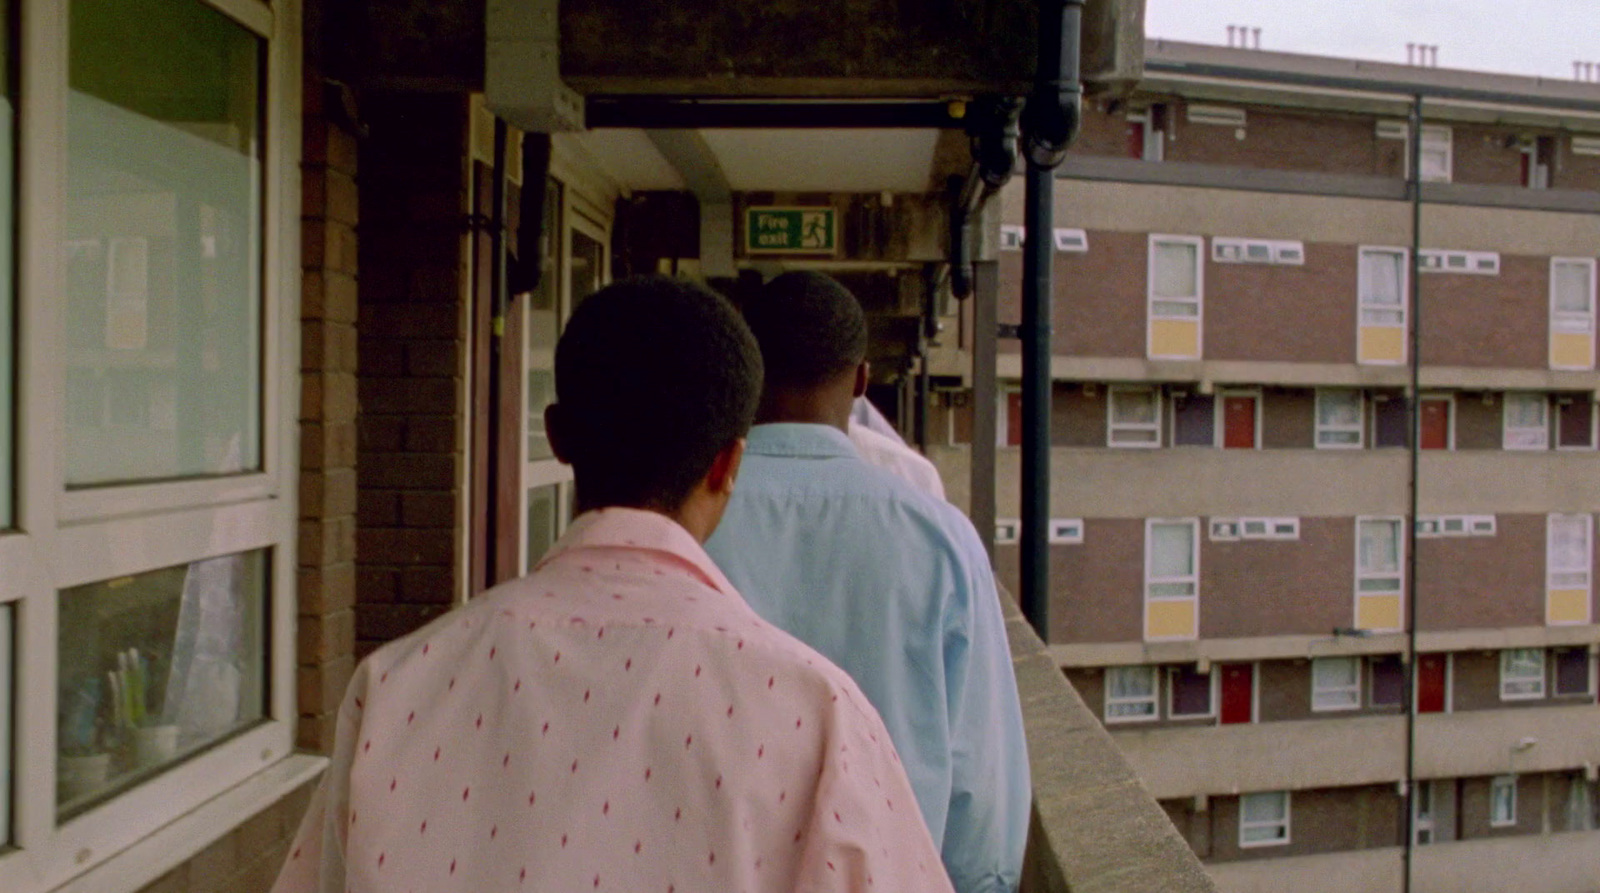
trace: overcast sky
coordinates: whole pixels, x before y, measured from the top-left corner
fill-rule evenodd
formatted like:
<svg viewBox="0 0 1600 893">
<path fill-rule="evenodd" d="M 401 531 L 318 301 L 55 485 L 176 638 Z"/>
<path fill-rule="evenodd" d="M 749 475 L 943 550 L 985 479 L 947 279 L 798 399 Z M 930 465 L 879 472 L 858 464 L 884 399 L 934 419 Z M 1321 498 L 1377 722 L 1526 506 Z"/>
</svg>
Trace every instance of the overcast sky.
<svg viewBox="0 0 1600 893">
<path fill-rule="evenodd" d="M 1407 42 L 1439 45 L 1438 64 L 1444 67 L 1572 79 L 1572 60 L 1600 61 L 1600 0 L 1360 0 L 1235 0 L 1219 3 L 1196 0 L 1147 0 L 1147 35 L 1226 46 L 1230 23 L 1261 27 L 1261 48 L 1405 63 Z"/>
</svg>

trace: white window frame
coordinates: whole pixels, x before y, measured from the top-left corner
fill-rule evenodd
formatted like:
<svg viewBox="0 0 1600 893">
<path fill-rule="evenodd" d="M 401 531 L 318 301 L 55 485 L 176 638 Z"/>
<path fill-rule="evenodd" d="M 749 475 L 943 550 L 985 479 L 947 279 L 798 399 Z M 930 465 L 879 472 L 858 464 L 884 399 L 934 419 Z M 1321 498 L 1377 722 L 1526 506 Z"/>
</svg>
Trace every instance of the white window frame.
<svg viewBox="0 0 1600 893">
<path fill-rule="evenodd" d="M 1582 589 L 1592 594 L 1594 550 L 1593 516 L 1588 514 L 1574 514 L 1552 513 L 1547 516 L 1546 555 L 1546 590 L 1557 590 Z M 1581 526 L 1585 541 L 1584 559 L 1581 565 L 1572 567 L 1558 566 L 1553 552 L 1555 526 L 1566 523 L 1575 523 Z"/>
<path fill-rule="evenodd" d="M 1304 243 L 1296 240 L 1272 240 L 1226 237 L 1212 237 L 1211 260 L 1216 263 L 1231 264 L 1288 265 L 1304 266 Z"/>
<path fill-rule="evenodd" d="M 1363 328 L 1396 328 L 1406 332 L 1410 319 L 1411 282 L 1408 263 L 1410 254 L 1408 248 L 1395 246 L 1361 245 L 1358 249 L 1358 329 Z M 1369 275 L 1364 258 L 1374 254 L 1398 255 L 1400 271 L 1399 277 L 1400 299 L 1398 306 L 1369 301 Z M 1367 312 L 1400 313 L 1399 323 L 1368 323 L 1365 318 Z M 1400 364 L 1405 362 L 1408 346 L 1402 353 Z"/>
<path fill-rule="evenodd" d="M 1015 545 L 1020 541 L 1021 523 L 1020 519 L 1014 518 L 997 518 L 995 522 L 996 528 L 994 541 L 996 545 Z"/>
<path fill-rule="evenodd" d="M 1080 518 L 1054 518 L 1049 521 L 1048 542 L 1052 544 L 1081 544 L 1084 540 L 1084 521 Z"/>
<path fill-rule="evenodd" d="M 1112 666 L 1105 669 L 1102 716 L 1106 725 L 1160 721 L 1160 673 L 1155 665 L 1136 665 L 1132 666 Z M 1111 679 L 1114 674 L 1133 673 L 1140 671 L 1147 673 L 1150 681 L 1150 694 L 1136 697 L 1113 697 Z M 1112 708 L 1119 706 L 1133 706 L 1147 704 L 1150 710 L 1149 714 L 1113 715 Z"/>
<path fill-rule="evenodd" d="M 1437 787 L 1432 779 L 1418 779 L 1413 781 L 1415 788 L 1412 799 L 1413 821 L 1413 840 L 1416 845 L 1429 845 L 1437 842 L 1435 819 L 1437 815 Z"/>
<path fill-rule="evenodd" d="M 1405 589 L 1406 541 L 1403 518 L 1399 516 L 1358 516 L 1356 520 L 1354 550 L 1354 610 L 1359 617 L 1361 600 L 1366 597 L 1387 597 L 1396 595 L 1400 597 L 1401 618 L 1404 624 L 1406 598 L 1408 594 Z M 1361 526 L 1368 523 L 1393 523 L 1397 544 L 1397 555 L 1396 570 L 1392 572 L 1377 572 L 1363 569 L 1361 562 Z M 1362 590 L 1362 581 L 1394 579 L 1396 583 L 1395 588 L 1382 590 Z"/>
<path fill-rule="evenodd" d="M 1086 253 L 1089 248 L 1086 231 L 1080 228 L 1071 228 L 1055 227 L 1052 232 L 1054 249 L 1060 253 Z"/>
<path fill-rule="evenodd" d="M 1245 517 L 1227 520 L 1238 523 L 1236 539 L 1253 540 L 1275 540 L 1279 541 L 1298 540 L 1300 533 L 1300 522 L 1298 517 Z"/>
<path fill-rule="evenodd" d="M 1164 161 L 1165 131 L 1154 129 L 1152 117 L 1154 110 L 1159 108 L 1164 110 L 1170 127 L 1171 122 L 1170 107 L 1163 104 L 1153 104 L 1148 109 L 1128 114 L 1127 119 L 1130 124 L 1140 129 L 1141 135 L 1142 155 L 1140 160 L 1157 162 Z"/>
<path fill-rule="evenodd" d="M 1218 716 L 1219 709 L 1220 677 L 1213 664 L 1211 669 L 1206 672 L 1208 691 L 1208 711 L 1204 713 L 1180 714 L 1176 713 L 1175 700 L 1176 689 L 1175 678 L 1182 670 L 1183 666 L 1171 666 L 1166 668 L 1165 676 L 1166 694 L 1166 714 L 1168 719 L 1178 721 L 1214 719 Z"/>
<path fill-rule="evenodd" d="M 1421 152 L 1419 158 L 1431 148 L 1436 149 L 1443 148 L 1444 160 L 1442 173 L 1430 173 L 1424 157 L 1419 178 L 1422 182 L 1439 183 L 1450 183 L 1453 178 L 1453 130 L 1448 126 L 1423 124 L 1420 129 Z M 1407 134 L 1406 159 L 1406 178 L 1410 178 L 1409 166 L 1411 157 L 1408 128 Z"/>
<path fill-rule="evenodd" d="M 1113 385 L 1107 388 L 1107 447 L 1138 449 L 1155 449 L 1163 446 L 1163 396 L 1161 388 L 1153 386 Z M 1153 401 L 1153 421 L 1148 423 L 1117 422 L 1117 398 L 1125 394 L 1150 394 Z M 1118 439 L 1119 432 L 1153 432 L 1154 440 L 1147 442 L 1141 441 L 1125 442 Z"/>
<path fill-rule="evenodd" d="M 1315 394 L 1314 419 L 1314 446 L 1318 449 L 1338 450 L 1361 449 L 1365 446 L 1366 399 L 1363 390 L 1354 388 L 1317 388 Z M 1323 424 L 1320 407 L 1325 398 L 1335 394 L 1353 396 L 1357 407 L 1357 422 L 1353 425 Z M 1326 434 L 1355 434 L 1357 440 L 1353 443 L 1325 442 L 1322 436 Z"/>
<path fill-rule="evenodd" d="M 1180 518 L 1176 519 L 1147 519 L 1145 533 L 1143 588 L 1143 604 L 1145 608 L 1142 625 L 1148 625 L 1148 607 L 1151 602 L 1168 602 L 1185 601 L 1194 602 L 1198 607 L 1200 571 L 1200 527 L 1198 518 Z M 1158 526 L 1172 526 L 1187 525 L 1190 531 L 1191 547 L 1191 574 L 1176 576 L 1157 576 L 1152 573 L 1153 559 L 1153 530 Z M 1186 585 L 1192 587 L 1189 595 L 1153 595 L 1151 589 L 1157 585 Z"/>
<path fill-rule="evenodd" d="M 1548 675 L 1548 656 L 1543 649 L 1533 648 L 1502 649 L 1499 655 L 1499 700 L 1504 701 L 1539 700 L 1547 697 L 1549 688 Z M 1529 672 L 1514 675 L 1512 664 L 1515 659 L 1534 655 L 1538 657 L 1537 673 Z"/>
<path fill-rule="evenodd" d="M 1592 341 L 1596 332 L 1596 262 L 1594 258 L 1572 257 L 1552 257 L 1549 266 L 1549 324 L 1552 342 L 1556 334 L 1574 334 L 1589 335 L 1591 339 L 1591 352 L 1588 364 L 1575 367 L 1555 367 L 1560 368 L 1573 368 L 1585 370 L 1592 368 L 1594 360 Z M 1588 283 L 1588 312 L 1557 310 L 1557 268 L 1565 266 L 1579 267 L 1586 272 Z"/>
<path fill-rule="evenodd" d="M 1470 251 L 1439 249 L 1420 249 L 1418 255 L 1420 271 L 1424 273 L 1447 273 L 1452 274 L 1497 276 L 1500 272 L 1500 253 L 1490 251 Z"/>
<path fill-rule="evenodd" d="M 1195 322 L 1203 326 L 1204 308 L 1205 238 L 1201 236 L 1174 234 L 1151 234 L 1148 239 L 1147 260 L 1147 315 L 1149 319 L 1169 319 Z M 1156 277 L 1157 245 L 1179 245 L 1193 248 L 1195 260 L 1194 278 L 1195 284 L 1195 294 L 1191 296 L 1156 297 L 1154 285 Z M 1154 304 L 1158 301 L 1170 303 L 1189 303 L 1194 305 L 1194 315 L 1157 314 Z"/>
<path fill-rule="evenodd" d="M 1541 451 L 1550 449 L 1550 400 L 1548 394 L 1543 392 L 1507 392 L 1502 402 L 1502 448 L 1507 451 Z M 1512 427 L 1512 404 L 1514 399 L 1525 399 L 1538 402 L 1542 407 L 1542 425 L 1537 428 L 1532 426 Z"/>
<path fill-rule="evenodd" d="M 1310 684 L 1311 694 L 1311 708 L 1313 712 L 1339 712 L 1360 710 L 1363 702 L 1361 658 L 1352 656 L 1318 657 L 1311 660 Z M 1319 667 L 1331 666 L 1337 663 L 1349 666 L 1352 679 L 1351 683 L 1331 686 L 1319 685 L 1317 672 Z"/>
<path fill-rule="evenodd" d="M 1502 775 L 1491 778 L 1489 794 L 1489 825 L 1494 828 L 1516 827 L 1518 820 L 1518 780 L 1516 775 Z M 1502 802 L 1508 805 L 1503 812 L 1500 807 Z M 1506 792 L 1502 800 L 1501 791 Z"/>
<path fill-rule="evenodd" d="M 1288 845 L 1291 841 L 1292 797 L 1291 791 L 1270 791 L 1241 794 L 1239 800 L 1239 823 L 1238 844 L 1241 849 Z M 1282 820 L 1260 821 L 1246 821 L 1246 800 L 1250 798 L 1262 798 L 1271 797 L 1281 798 L 1282 806 Z M 1281 831 L 1278 836 L 1262 840 L 1247 840 L 1247 832 L 1259 829 L 1271 829 L 1280 827 Z"/>
<path fill-rule="evenodd" d="M 1242 540 L 1242 519 L 1236 518 L 1210 518 L 1208 526 L 1210 540 L 1214 542 L 1229 542 Z"/>
<path fill-rule="evenodd" d="M 12 850 L 0 854 L 0 888 L 15 893 L 41 893 L 74 881 L 84 889 L 127 891 L 142 887 L 316 776 L 326 760 L 293 754 L 296 718 L 295 589 L 299 470 L 297 466 L 300 299 L 300 18 L 292 2 L 274 7 L 254 0 L 205 3 L 263 40 L 260 313 L 261 339 L 260 470 L 231 477 L 66 490 L 56 426 L 23 422 L 16 431 L 19 466 L 16 530 L 0 532 L 0 603 L 16 607 L 15 658 L 21 687 L 15 692 Z M 259 549 L 270 549 L 263 609 L 265 720 L 58 825 L 55 736 L 59 591 L 72 587 Z M 20 331 L 16 384 L 20 406 L 51 407 L 65 376 L 61 340 L 67 324 L 60 247 L 65 238 L 68 38 L 66 16 L 49 0 L 19 0 L 20 98 L 25 123 L 17 129 L 19 209 L 16 269 L 18 286 Z"/>
<path fill-rule="evenodd" d="M 1004 252 L 1021 252 L 1025 243 L 1025 227 L 1017 224 L 1002 224 L 1000 230 L 999 249 Z"/>
</svg>

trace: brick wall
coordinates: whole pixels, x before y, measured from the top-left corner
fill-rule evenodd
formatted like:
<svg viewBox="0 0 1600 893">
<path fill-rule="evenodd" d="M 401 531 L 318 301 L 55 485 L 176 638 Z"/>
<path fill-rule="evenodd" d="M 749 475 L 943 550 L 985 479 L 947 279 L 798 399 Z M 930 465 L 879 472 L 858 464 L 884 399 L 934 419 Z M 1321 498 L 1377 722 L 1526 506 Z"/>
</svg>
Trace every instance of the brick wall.
<svg viewBox="0 0 1600 893">
<path fill-rule="evenodd" d="M 372 98 L 363 112 L 370 131 L 363 158 L 360 312 L 361 402 L 356 631 L 358 656 L 413 630 L 449 609 L 461 587 L 461 488 L 464 448 L 467 253 L 465 240 L 467 101 L 455 95 L 394 94 Z"/>
</svg>

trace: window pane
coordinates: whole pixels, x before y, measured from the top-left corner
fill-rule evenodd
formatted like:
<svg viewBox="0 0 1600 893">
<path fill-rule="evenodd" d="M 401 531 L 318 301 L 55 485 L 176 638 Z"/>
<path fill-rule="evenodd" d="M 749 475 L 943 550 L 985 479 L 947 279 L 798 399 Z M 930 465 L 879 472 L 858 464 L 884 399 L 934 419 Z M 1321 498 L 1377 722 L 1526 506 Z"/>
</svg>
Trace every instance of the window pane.
<svg viewBox="0 0 1600 893">
<path fill-rule="evenodd" d="M 1557 652 L 1555 662 L 1555 694 L 1560 695 L 1583 695 L 1590 693 L 1590 659 L 1586 649 L 1573 649 Z"/>
<path fill-rule="evenodd" d="M 1282 822 L 1287 816 L 1287 796 L 1281 792 L 1247 794 L 1241 797 L 1241 809 L 1245 822 Z"/>
<path fill-rule="evenodd" d="M 1313 660 L 1313 709 L 1342 709 L 1359 707 L 1358 661 L 1354 658 L 1319 658 Z"/>
<path fill-rule="evenodd" d="M 538 286 L 528 295 L 526 303 L 527 349 L 526 414 L 527 460 L 535 461 L 552 457 L 544 422 L 544 409 L 554 399 L 553 378 L 554 349 L 559 329 L 558 297 L 560 285 L 559 254 L 561 183 L 549 178 L 546 183 L 536 256 L 539 272 Z"/>
<path fill-rule="evenodd" d="M 1193 527 L 1188 524 L 1157 524 L 1151 526 L 1150 537 L 1150 572 L 1153 577 L 1183 577 L 1192 576 L 1194 571 L 1193 554 Z"/>
<path fill-rule="evenodd" d="M 1182 667 L 1172 672 L 1172 712 L 1174 716 L 1208 716 L 1212 713 L 1211 698 L 1211 677 L 1209 673 L 1200 673 L 1189 667 Z"/>
<path fill-rule="evenodd" d="M 571 288 L 571 306 L 568 311 L 574 310 L 589 296 L 595 293 L 604 283 L 604 246 L 600 242 L 575 228 L 572 232 L 572 255 L 569 260 Z"/>
<path fill-rule="evenodd" d="M 1119 425 L 1152 425 L 1156 423 L 1156 399 L 1153 391 L 1115 391 L 1113 399 L 1113 421 Z"/>
<path fill-rule="evenodd" d="M 1361 521 L 1359 527 L 1360 570 L 1364 573 L 1378 574 L 1398 571 L 1399 566 L 1398 521 Z"/>
<path fill-rule="evenodd" d="M 554 374 L 551 368 L 529 368 L 527 376 L 527 460 L 532 461 L 553 458 L 554 454 L 544 424 L 544 411 L 555 399 Z"/>
<path fill-rule="evenodd" d="M 1543 429 L 1546 425 L 1546 401 L 1543 395 L 1533 394 L 1508 394 L 1506 398 L 1506 412 L 1507 426 L 1515 428 L 1528 428 Z"/>
<path fill-rule="evenodd" d="M 553 545 L 558 537 L 559 522 L 560 484 L 553 484 L 529 489 L 526 495 L 527 502 L 526 515 L 527 566 L 530 570 Z"/>
<path fill-rule="evenodd" d="M 1365 292 L 1362 297 L 1364 304 L 1397 307 L 1401 305 L 1402 284 L 1402 272 L 1401 255 L 1391 252 L 1370 252 L 1362 254 L 1362 262 L 1365 275 Z"/>
<path fill-rule="evenodd" d="M 1491 825 L 1509 825 L 1516 823 L 1516 778 L 1507 776 L 1493 778 L 1491 785 Z"/>
<path fill-rule="evenodd" d="M 259 551 L 217 558 L 63 590 L 59 598 L 57 773 L 58 814 L 63 818 L 108 795 L 150 777 L 174 763 L 265 717 L 265 622 L 268 552 Z"/>
<path fill-rule="evenodd" d="M 1107 670 L 1107 684 L 1109 696 L 1118 700 L 1154 697 L 1154 667 L 1113 667 Z"/>
<path fill-rule="evenodd" d="M 1559 263 L 1553 265 L 1552 274 L 1554 280 L 1555 308 L 1556 312 L 1588 313 L 1591 309 L 1590 267 L 1586 264 Z"/>
<path fill-rule="evenodd" d="M 1154 257 L 1152 291 L 1154 298 L 1192 298 L 1198 294 L 1197 273 L 1197 246 L 1186 243 L 1156 243 L 1153 247 Z"/>
<path fill-rule="evenodd" d="M 1551 571 L 1582 571 L 1588 569 L 1588 526 L 1584 517 L 1566 518 L 1555 517 L 1549 520 L 1549 561 Z"/>
<path fill-rule="evenodd" d="M 261 40 L 198 0 L 76 0 L 71 4 L 67 166 L 67 242 L 65 476 L 69 486 L 226 474 L 261 467 Z"/>
<path fill-rule="evenodd" d="M 1359 392 L 1353 391 L 1334 390 L 1330 391 L 1319 391 L 1317 395 L 1317 407 L 1318 423 L 1323 426 L 1338 427 L 1359 427 L 1361 420 L 1361 402 Z"/>
</svg>

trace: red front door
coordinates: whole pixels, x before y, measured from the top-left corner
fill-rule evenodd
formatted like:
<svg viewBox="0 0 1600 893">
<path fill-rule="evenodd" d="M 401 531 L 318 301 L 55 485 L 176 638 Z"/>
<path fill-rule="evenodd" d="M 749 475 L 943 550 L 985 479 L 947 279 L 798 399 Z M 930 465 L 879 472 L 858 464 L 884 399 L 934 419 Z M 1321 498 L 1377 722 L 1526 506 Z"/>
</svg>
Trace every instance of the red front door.
<svg viewBox="0 0 1600 893">
<path fill-rule="evenodd" d="M 1447 674 L 1447 654 L 1428 654 L 1417 656 L 1417 710 L 1421 713 L 1433 713 L 1444 712 L 1446 704 Z"/>
<path fill-rule="evenodd" d="M 1425 399 L 1420 402 L 1421 418 L 1421 448 L 1427 450 L 1431 449 L 1444 450 L 1449 448 L 1449 440 L 1450 420 L 1449 415 L 1450 401 L 1446 399 Z"/>
<path fill-rule="evenodd" d="M 1019 446 L 1022 440 L 1023 424 L 1022 399 L 1020 392 L 1008 392 L 1007 397 L 1007 410 L 1006 419 L 1007 427 L 1006 446 Z"/>
<path fill-rule="evenodd" d="M 1253 719 L 1253 695 L 1254 669 L 1252 664 L 1246 663 L 1218 665 L 1222 675 L 1221 689 L 1220 722 L 1224 724 L 1250 723 Z"/>
<path fill-rule="evenodd" d="M 1226 396 L 1223 401 L 1224 423 L 1224 447 L 1228 449 L 1254 449 L 1257 443 L 1256 432 L 1257 398 L 1253 396 Z"/>
</svg>

